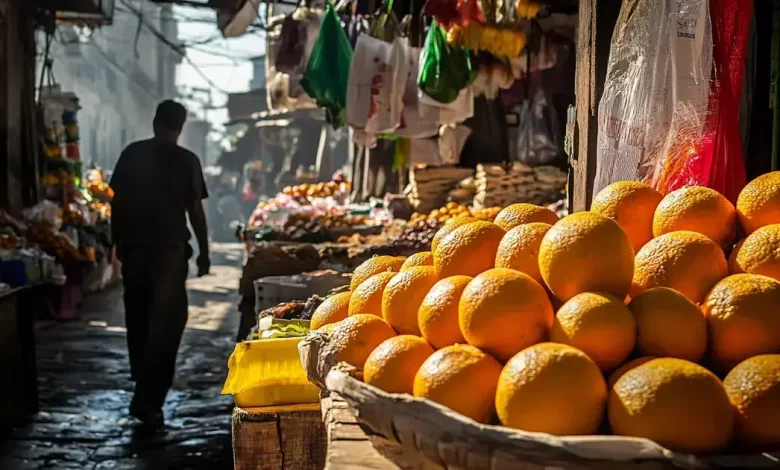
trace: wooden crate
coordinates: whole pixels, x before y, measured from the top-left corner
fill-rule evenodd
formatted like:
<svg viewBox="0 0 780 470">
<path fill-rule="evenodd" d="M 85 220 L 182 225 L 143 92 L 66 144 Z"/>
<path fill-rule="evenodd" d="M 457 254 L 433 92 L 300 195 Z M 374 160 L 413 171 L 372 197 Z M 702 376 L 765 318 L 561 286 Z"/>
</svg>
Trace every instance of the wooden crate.
<svg viewBox="0 0 780 470">
<path fill-rule="evenodd" d="M 307 404 L 243 409 L 236 407 L 233 412 L 232 422 L 234 470 L 321 470 L 325 464 L 326 444 L 325 428 L 321 418 L 320 405 L 316 404 Z"/>
</svg>

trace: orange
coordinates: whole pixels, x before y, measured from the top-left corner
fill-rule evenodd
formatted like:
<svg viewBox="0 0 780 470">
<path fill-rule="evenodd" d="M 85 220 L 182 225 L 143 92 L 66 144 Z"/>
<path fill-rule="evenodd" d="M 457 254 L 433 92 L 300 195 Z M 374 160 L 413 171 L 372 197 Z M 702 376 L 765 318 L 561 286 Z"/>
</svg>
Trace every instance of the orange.
<svg viewBox="0 0 780 470">
<path fill-rule="evenodd" d="M 508 231 L 499 244 L 496 256 L 495 267 L 500 268 L 509 268 L 525 273 L 541 284 L 544 284 L 539 268 L 538 259 L 539 250 L 543 237 L 552 226 L 548 224 L 536 222 L 517 226 Z"/>
<path fill-rule="evenodd" d="M 735 274 L 744 273 L 738 262 L 738 258 L 739 252 L 744 243 L 743 239 L 734 246 L 730 255 L 728 259 L 728 270 L 729 274 Z"/>
<path fill-rule="evenodd" d="M 457 343 L 466 343 L 460 329 L 458 317 L 458 306 L 463 291 L 472 278 L 468 276 L 454 276 L 438 281 L 426 295 L 418 311 L 418 322 L 420 330 L 423 336 L 434 348 L 439 349 Z"/>
<path fill-rule="evenodd" d="M 634 349 L 636 336 L 636 322 L 632 314 L 619 298 L 603 293 L 582 293 L 571 298 L 557 311 L 550 335 L 551 341 L 572 346 L 583 351 L 603 370 L 610 370 L 621 364 Z"/>
<path fill-rule="evenodd" d="M 310 328 L 314 330 L 318 329 L 323 326 L 328 324 L 337 322 L 347 317 L 351 294 L 348 291 L 343 293 L 335 294 L 325 299 L 317 308 L 313 314 L 311 320 Z"/>
<path fill-rule="evenodd" d="M 638 366 L 657 358 L 653 356 L 644 356 L 627 362 L 622 365 L 616 369 L 609 375 L 607 385 L 610 390 L 624 374 Z"/>
<path fill-rule="evenodd" d="M 374 275 L 363 282 L 353 291 L 349 304 L 349 315 L 353 315 L 361 313 L 369 313 L 382 317 L 382 299 L 385 287 L 396 274 L 395 272 L 383 272 Z"/>
<path fill-rule="evenodd" d="M 607 388 L 600 369 L 585 353 L 571 346 L 548 342 L 535 345 L 523 350 L 508 361 L 500 374 L 496 395 L 496 408 L 499 419 L 504 426 L 531 432 L 542 432 L 560 436 L 595 434 L 604 417 L 607 398 Z"/>
<path fill-rule="evenodd" d="M 708 294 L 702 306 L 705 317 L 708 321 L 710 353 L 714 360 L 722 367 L 729 368 L 750 357 L 761 354 L 780 353 L 780 282 L 768 277 L 752 274 L 736 274 L 721 280 Z"/>
<path fill-rule="evenodd" d="M 434 252 L 434 263 L 438 276 L 442 278 L 458 275 L 474 276 L 494 267 L 496 253 L 499 243 L 505 234 L 504 230 L 491 222 L 477 221 L 456 228 L 439 242 Z"/>
<path fill-rule="evenodd" d="M 433 259 L 431 251 L 424 251 L 412 255 L 407 258 L 404 262 L 400 269 L 402 271 L 406 270 L 412 267 L 421 266 L 433 266 Z"/>
<path fill-rule="evenodd" d="M 557 214 L 548 208 L 526 203 L 517 203 L 506 207 L 499 212 L 493 222 L 500 227 L 507 231 L 520 225 L 538 222 L 553 225 L 560 220 Z"/>
<path fill-rule="evenodd" d="M 606 187 L 599 192 L 594 199 L 591 206 L 591 212 L 598 213 L 616 221 L 623 229 L 630 240 L 635 253 L 653 237 L 653 219 L 656 208 L 663 198 L 659 192 L 644 183 L 636 181 L 618 181 Z"/>
<path fill-rule="evenodd" d="M 361 370 L 366 360 L 372 351 L 384 341 L 396 335 L 392 327 L 379 317 L 369 314 L 356 314 L 341 321 L 333 330 L 331 337 L 336 360 L 340 362 L 346 362 Z"/>
<path fill-rule="evenodd" d="M 350 284 L 350 289 L 354 290 L 364 281 L 376 274 L 389 271 L 394 272 L 399 271 L 405 260 L 405 257 L 383 256 L 374 256 L 361 264 L 354 270 Z"/>
<path fill-rule="evenodd" d="M 495 268 L 478 275 L 467 285 L 462 294 L 459 305 L 459 325 L 464 337 L 469 344 L 480 348 L 504 362 L 523 349 L 544 340 L 548 333 L 553 320 L 553 311 L 545 290 L 528 275 L 509 269 Z"/>
<path fill-rule="evenodd" d="M 435 350 L 422 338 L 411 335 L 401 335 L 384 340 L 367 358 L 363 371 L 364 382 L 390 393 L 413 393 L 414 379 L 418 370 L 423 363 Z"/>
<path fill-rule="evenodd" d="M 640 354 L 661 357 L 673 357 L 698 362 L 704 354 L 707 346 L 707 323 L 701 310 L 683 295 L 673 289 L 660 287 L 647 290 L 634 297 L 628 305 L 636 320 L 637 326 L 637 348 Z"/>
<path fill-rule="evenodd" d="M 712 240 L 699 233 L 688 231 L 680 231 L 662 235 L 648 242 L 637 254 L 635 262 L 635 270 L 631 295 L 633 297 L 646 290 L 655 287 L 668 287 L 676 290 L 695 303 L 700 303 L 712 287 L 727 275 L 728 268 L 724 253 Z"/>
<path fill-rule="evenodd" d="M 431 241 L 431 251 L 435 254 L 439 242 L 457 228 L 470 223 L 478 221 L 478 219 L 470 216 L 463 216 L 451 219 L 450 219 L 437 231 Z"/>
<path fill-rule="evenodd" d="M 780 447 L 780 387 L 780 354 L 754 356 L 744 361 L 731 370 L 723 381 L 726 391 L 735 410 L 735 438 L 742 445 L 756 451 L 777 451 Z"/>
<path fill-rule="evenodd" d="M 436 282 L 437 278 L 433 267 L 426 266 L 410 268 L 395 275 L 385 287 L 382 299 L 382 317 L 400 334 L 407 334 L 420 335 L 420 330 L 418 324 L 418 311 L 421 304 L 426 295 Z"/>
<path fill-rule="evenodd" d="M 757 177 L 745 186 L 738 197 L 736 207 L 742 230 L 748 235 L 763 226 L 780 223 L 780 172 L 776 171 Z"/>
<path fill-rule="evenodd" d="M 608 418 L 614 434 L 650 439 L 671 450 L 694 453 L 710 453 L 724 448 L 730 440 L 734 418 L 729 399 L 719 379 L 708 370 L 694 363 L 676 358 L 662 358 L 649 361 L 626 372 L 611 389 L 608 404 Z"/>
<path fill-rule="evenodd" d="M 318 328 L 316 330 L 327 334 L 330 335 L 332 334 L 337 326 L 340 322 L 341 321 L 333 323 L 329 323 Z"/>
<path fill-rule="evenodd" d="M 425 398 L 451 409 L 480 423 L 489 423 L 495 415 L 495 399 L 497 383 L 502 367 L 495 359 L 476 348 L 468 345 L 452 345 L 434 352 L 422 365 L 416 375 L 414 382 L 414 397 Z"/>
<path fill-rule="evenodd" d="M 756 230 L 743 241 L 738 251 L 736 259 L 736 264 L 740 270 L 747 273 L 764 275 L 780 281 L 780 224 L 774 224 L 762 227 Z"/>
<path fill-rule="evenodd" d="M 700 233 L 711 239 L 723 249 L 730 247 L 736 235 L 737 216 L 735 208 L 723 195 L 712 189 L 699 186 L 681 188 L 671 192 L 665 196 L 656 209 L 653 221 L 653 235 L 657 237 L 664 234 L 679 231 L 691 231 Z"/>
<path fill-rule="evenodd" d="M 539 266 L 541 274 L 547 286 L 555 296 L 564 302 L 581 292 L 606 292 L 622 299 L 628 293 L 634 268 L 634 254 L 630 241 L 619 225 L 615 221 L 598 214 L 587 212 L 577 212 L 566 217 L 552 227 L 543 238 L 539 253 Z"/>
</svg>

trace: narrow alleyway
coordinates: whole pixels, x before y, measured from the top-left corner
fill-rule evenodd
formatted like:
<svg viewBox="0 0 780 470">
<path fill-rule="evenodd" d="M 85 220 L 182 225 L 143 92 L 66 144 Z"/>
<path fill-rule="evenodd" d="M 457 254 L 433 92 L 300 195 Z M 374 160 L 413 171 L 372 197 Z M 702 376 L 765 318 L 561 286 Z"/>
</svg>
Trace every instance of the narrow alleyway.
<svg viewBox="0 0 780 470">
<path fill-rule="evenodd" d="M 179 469 L 232 469 L 230 418 L 232 398 L 219 395 L 226 372 L 227 359 L 233 348 L 238 321 L 236 306 L 238 280 L 241 272 L 242 246 L 235 243 L 212 246 L 212 276 L 188 280 L 189 302 L 189 321 L 179 351 L 177 377 L 165 407 L 167 433 L 151 438 L 142 438 L 136 435 L 126 413 L 133 389 L 129 377 L 121 286 L 116 286 L 86 299 L 80 320 L 68 323 L 40 322 L 36 330 L 41 411 L 29 425 L 15 431 L 10 438 L 0 444 L 0 470 L 50 469 L 116 470 Z"/>
</svg>

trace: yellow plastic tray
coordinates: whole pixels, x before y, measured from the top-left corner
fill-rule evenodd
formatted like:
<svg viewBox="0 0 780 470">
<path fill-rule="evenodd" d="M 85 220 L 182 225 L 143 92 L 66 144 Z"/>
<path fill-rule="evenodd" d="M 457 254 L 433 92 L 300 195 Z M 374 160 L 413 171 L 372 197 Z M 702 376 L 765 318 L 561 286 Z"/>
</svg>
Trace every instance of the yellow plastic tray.
<svg viewBox="0 0 780 470">
<path fill-rule="evenodd" d="M 221 393 L 234 395 L 236 405 L 243 408 L 317 402 L 319 397 L 317 388 L 307 380 L 298 355 L 297 345 L 304 338 L 272 339 L 248 341 L 237 344 L 228 362 L 229 373 Z"/>
</svg>

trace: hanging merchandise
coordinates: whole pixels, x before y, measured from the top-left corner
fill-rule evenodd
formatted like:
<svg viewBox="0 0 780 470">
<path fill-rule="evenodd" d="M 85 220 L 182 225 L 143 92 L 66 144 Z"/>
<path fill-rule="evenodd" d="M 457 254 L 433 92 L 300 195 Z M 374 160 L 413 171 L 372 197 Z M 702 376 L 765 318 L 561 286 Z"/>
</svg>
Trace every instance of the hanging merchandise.
<svg viewBox="0 0 780 470">
<path fill-rule="evenodd" d="M 448 45 L 444 35 L 444 31 L 434 22 L 430 27 L 420 59 L 420 68 L 417 83 L 421 92 L 439 102 L 445 104 L 453 103 L 458 97 L 460 92 L 474 81 L 477 72 L 472 65 L 472 59 L 470 51 L 461 47 L 452 47 Z"/>
<path fill-rule="evenodd" d="M 305 72 L 301 84 L 307 93 L 316 100 L 319 106 L 326 108 L 334 128 L 339 128 L 344 124 L 345 120 L 346 99 L 352 51 L 349 41 L 332 4 L 328 1 L 324 17 Z"/>
<path fill-rule="evenodd" d="M 444 104 L 428 96 L 420 91 L 418 94 L 419 101 L 418 106 L 421 119 L 429 121 L 434 121 L 440 124 L 454 124 L 461 123 L 474 115 L 474 88 L 470 86 L 460 91 L 456 101 L 448 104 Z"/>
<path fill-rule="evenodd" d="M 558 119 L 554 108 L 549 102 L 543 87 L 539 85 L 532 101 L 526 100 L 523 105 L 519 122 L 517 149 L 517 161 L 533 166 L 549 164 L 557 159 L 563 146 Z"/>
<path fill-rule="evenodd" d="M 440 128 L 438 141 L 439 153 L 441 160 L 441 164 L 446 165 L 458 165 L 460 162 L 460 156 L 467 140 L 472 132 L 470 128 L 464 125 L 444 125 Z"/>
<path fill-rule="evenodd" d="M 485 16 L 477 0 L 428 0 L 425 4 L 423 13 L 428 16 L 432 16 L 436 21 L 440 25 L 445 29 L 449 29 L 454 26 L 460 26 L 464 27 L 473 22 L 480 23 L 485 23 Z"/>
<path fill-rule="evenodd" d="M 421 53 L 421 48 L 410 48 L 410 62 L 403 99 L 403 107 L 400 124 L 394 133 L 399 136 L 413 138 L 424 138 L 434 136 L 439 132 L 439 121 L 432 119 L 423 119 L 420 113 L 417 82 L 417 78 L 419 71 L 419 60 Z"/>
<path fill-rule="evenodd" d="M 322 20 L 322 11 L 299 6 L 293 13 L 286 16 L 282 22 L 278 48 L 276 52 L 274 63 L 276 70 L 285 74 L 294 75 L 302 73 L 317 36 L 318 29 Z"/>
<path fill-rule="evenodd" d="M 597 169 L 594 185 L 594 195 L 613 182 L 623 180 L 643 180 L 652 178 L 657 164 L 669 154 L 669 161 L 680 161 L 667 152 L 694 152 L 706 119 L 710 76 L 712 68 L 712 34 L 707 0 L 673 0 L 660 3 L 656 0 L 628 0 L 623 3 L 612 40 L 604 90 L 599 106 L 597 158 Z"/>
</svg>

